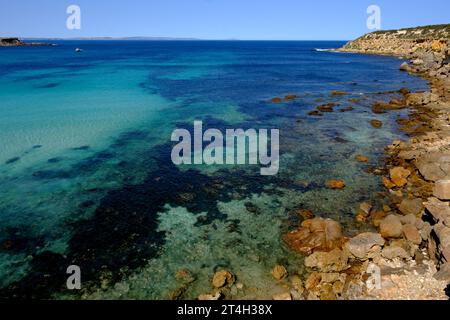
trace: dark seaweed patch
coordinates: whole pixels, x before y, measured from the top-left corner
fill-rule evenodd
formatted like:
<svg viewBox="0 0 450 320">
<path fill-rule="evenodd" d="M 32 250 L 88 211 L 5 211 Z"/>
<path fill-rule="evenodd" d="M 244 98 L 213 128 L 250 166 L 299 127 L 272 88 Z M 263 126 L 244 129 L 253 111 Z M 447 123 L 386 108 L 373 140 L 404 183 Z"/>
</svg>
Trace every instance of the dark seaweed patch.
<svg viewBox="0 0 450 320">
<path fill-rule="evenodd" d="M 12 158 L 6 161 L 5 164 L 11 164 L 16 162 L 20 160 L 22 158 L 18 157 L 13 157 L 15 158 Z"/>
<path fill-rule="evenodd" d="M 40 85 L 35 86 L 35 88 L 39 89 L 43 89 L 54 88 L 60 85 L 60 83 L 53 82 L 55 83 L 51 83 Z"/>
<path fill-rule="evenodd" d="M 83 151 L 91 149 L 89 148 L 91 147 L 86 145 L 84 146 L 83 146 L 72 148 L 72 150 L 77 151 Z"/>
</svg>

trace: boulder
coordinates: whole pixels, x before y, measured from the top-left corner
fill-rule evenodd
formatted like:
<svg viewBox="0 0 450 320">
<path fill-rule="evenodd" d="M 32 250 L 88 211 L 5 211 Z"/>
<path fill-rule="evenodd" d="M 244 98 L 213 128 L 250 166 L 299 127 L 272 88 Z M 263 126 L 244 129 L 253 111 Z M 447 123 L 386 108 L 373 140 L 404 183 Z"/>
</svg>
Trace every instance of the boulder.
<svg viewBox="0 0 450 320">
<path fill-rule="evenodd" d="M 382 256 L 387 259 L 392 260 L 396 259 L 397 258 L 405 259 L 409 258 L 409 256 L 407 252 L 401 247 L 395 246 L 387 246 L 389 247 L 385 247 L 382 251 Z"/>
<path fill-rule="evenodd" d="M 213 277 L 212 283 L 215 288 L 221 288 L 225 286 L 226 285 L 231 285 L 233 284 L 235 280 L 234 276 L 231 272 L 224 270 L 223 270 L 215 273 Z"/>
<path fill-rule="evenodd" d="M 431 214 L 435 222 L 443 221 L 447 226 L 449 222 L 450 224 L 450 208 L 449 203 L 438 200 L 437 198 L 432 197 L 427 200 L 429 201 L 425 203 L 425 207 L 427 211 L 427 212 Z M 446 224 L 445 221 L 447 221 L 448 222 Z"/>
<path fill-rule="evenodd" d="M 382 127 L 382 125 L 383 125 L 381 121 L 379 120 L 373 119 L 375 120 L 371 120 L 370 123 L 372 126 L 373 127 L 378 129 Z"/>
<path fill-rule="evenodd" d="M 312 254 L 305 259 L 305 266 L 311 268 L 320 270 L 322 272 L 339 272 L 344 270 L 348 268 L 347 261 L 348 263 L 348 256 L 343 250 L 335 249 L 329 252 L 316 252 Z"/>
<path fill-rule="evenodd" d="M 344 189 L 346 186 L 345 182 L 342 180 L 331 180 L 326 183 L 327 188 L 332 189 Z"/>
<path fill-rule="evenodd" d="M 404 216 L 399 217 L 402 224 L 404 225 L 409 224 L 416 225 L 417 221 L 418 221 L 415 215 L 413 214 L 409 214 Z"/>
<path fill-rule="evenodd" d="M 403 233 L 406 239 L 417 245 L 420 245 L 422 241 L 422 237 L 421 235 L 415 226 L 416 225 L 409 224 L 407 224 L 403 226 Z"/>
<path fill-rule="evenodd" d="M 279 281 L 284 279 L 288 274 L 288 273 L 285 267 L 281 265 L 276 265 L 271 272 L 274 278 Z"/>
<path fill-rule="evenodd" d="M 422 199 L 416 198 L 414 199 L 404 199 L 401 203 L 399 207 L 400 213 L 401 211 L 404 215 L 408 215 L 410 214 L 416 216 L 420 216 L 423 209 L 423 203 Z"/>
<path fill-rule="evenodd" d="M 448 283 L 450 282 L 450 263 L 445 263 L 447 264 L 442 265 L 440 269 L 434 276 L 434 278 L 438 280 L 445 281 Z"/>
<path fill-rule="evenodd" d="M 403 233 L 403 228 L 402 224 L 400 220 L 397 216 L 393 215 L 389 215 L 380 222 L 380 233 L 382 237 L 387 238 L 398 238 L 402 237 Z"/>
<path fill-rule="evenodd" d="M 417 166 L 418 169 L 422 176 L 428 181 L 436 181 L 441 179 L 445 177 L 446 173 L 442 170 L 439 164 L 440 163 L 432 162 L 418 161 Z"/>
<path fill-rule="evenodd" d="M 380 234 L 376 233 L 362 233 L 351 239 L 346 243 L 346 247 L 351 254 L 356 257 L 360 259 L 366 259 L 369 252 L 374 246 L 384 246 L 385 241 Z"/>
<path fill-rule="evenodd" d="M 369 158 L 365 156 L 361 155 L 358 155 L 355 157 L 356 161 L 360 162 L 365 163 L 369 162 Z"/>
<path fill-rule="evenodd" d="M 433 195 L 439 199 L 442 200 L 450 200 L 450 180 L 440 180 L 436 182 L 433 189 Z"/>
<path fill-rule="evenodd" d="M 407 184 L 407 178 L 411 175 L 411 171 L 402 167 L 395 167 L 390 170 L 390 177 L 392 182 L 398 187 L 402 187 Z"/>
<path fill-rule="evenodd" d="M 283 238 L 287 245 L 293 250 L 303 254 L 308 255 L 316 251 L 330 251 L 336 248 L 341 248 L 345 239 L 343 238 L 342 229 L 339 223 L 330 219 L 315 218 L 313 219 L 305 220 L 299 229 L 293 231 L 286 234 Z"/>
<path fill-rule="evenodd" d="M 450 228 L 447 227 L 441 223 L 439 223 L 433 227 L 433 229 L 439 241 L 440 246 L 444 248 L 450 246 Z"/>
</svg>

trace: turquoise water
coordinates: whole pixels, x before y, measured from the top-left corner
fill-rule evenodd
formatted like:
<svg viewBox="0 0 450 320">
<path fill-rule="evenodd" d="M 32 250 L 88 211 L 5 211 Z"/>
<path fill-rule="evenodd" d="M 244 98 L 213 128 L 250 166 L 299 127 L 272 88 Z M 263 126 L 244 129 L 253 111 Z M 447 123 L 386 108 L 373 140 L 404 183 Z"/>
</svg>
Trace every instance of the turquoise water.
<svg viewBox="0 0 450 320">
<path fill-rule="evenodd" d="M 282 245 L 281 235 L 297 223 L 289 211 L 301 207 L 311 209 L 318 215 L 336 219 L 345 224 L 350 234 L 361 227 L 352 223 L 358 202 L 372 199 L 381 188 L 379 178 L 366 172 L 367 167 L 379 165 L 385 144 L 401 137 L 394 120 L 405 112 L 374 115 L 370 107 L 373 100 L 389 98 L 378 93 L 402 88 L 423 89 L 427 83 L 397 70 L 401 61 L 393 58 L 322 52 L 313 49 L 339 47 L 341 42 L 194 42 L 67 42 L 58 42 L 58 47 L 0 48 L 0 285 L 1 297 L 72 298 L 117 298 L 164 299 L 181 286 L 175 276 L 179 270 L 188 268 L 197 279 L 184 290 L 183 297 L 191 299 L 210 290 L 210 280 L 215 269 L 226 268 L 234 272 L 246 289 L 233 293 L 232 298 L 265 297 L 275 285 L 269 273 L 276 263 L 283 263 L 293 272 L 301 273 L 301 259 Z M 181 128 L 192 129 L 193 120 L 203 120 L 206 128 L 280 128 L 281 158 L 279 175 L 262 178 L 256 166 L 175 167 L 170 160 L 172 129 Z M 72 293 L 65 289 L 65 269 L 73 263 L 82 268 L 83 291 Z M 340 103 L 340 108 L 352 106 L 354 111 L 328 113 L 321 117 L 308 116 L 308 112 L 326 102 Z M 329 179 L 344 179 L 348 187 L 342 191 L 327 190 L 323 185 Z M 273 97 L 297 94 L 296 100 L 279 104 L 270 103 Z M 369 165 L 353 161 L 356 154 L 368 155 L 371 160 Z M 373 129 L 368 122 L 375 118 L 383 121 L 383 129 Z M 345 90 L 349 95 L 331 96 L 331 90 Z M 76 47 L 84 48 L 82 53 L 73 52 Z"/>
</svg>

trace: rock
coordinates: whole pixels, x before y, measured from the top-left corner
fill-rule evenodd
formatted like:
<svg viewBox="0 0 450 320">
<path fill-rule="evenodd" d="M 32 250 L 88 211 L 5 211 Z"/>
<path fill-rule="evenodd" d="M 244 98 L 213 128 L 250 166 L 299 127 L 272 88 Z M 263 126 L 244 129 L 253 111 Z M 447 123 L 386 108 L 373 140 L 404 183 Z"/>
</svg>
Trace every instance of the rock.
<svg viewBox="0 0 450 320">
<path fill-rule="evenodd" d="M 195 278 L 192 274 L 188 269 L 182 269 L 178 271 L 175 276 L 178 281 L 182 283 L 191 283 L 195 281 Z"/>
<path fill-rule="evenodd" d="M 370 212 L 372 208 L 372 205 L 370 203 L 364 202 L 360 204 L 359 211 L 365 215 L 366 217 L 369 216 Z"/>
<path fill-rule="evenodd" d="M 291 276 L 290 277 L 290 281 L 292 286 L 296 291 L 301 292 L 303 291 L 303 283 L 300 277 L 301 276 L 295 275 Z"/>
<path fill-rule="evenodd" d="M 336 91 L 332 91 L 331 94 L 333 96 L 343 95 L 347 95 L 348 94 L 347 92 L 335 90 Z"/>
<path fill-rule="evenodd" d="M 378 129 L 382 127 L 382 125 L 383 125 L 381 121 L 379 120 L 373 119 L 375 120 L 371 120 L 370 123 L 372 126 L 373 127 Z"/>
<path fill-rule="evenodd" d="M 358 155 L 354 158 L 359 162 L 365 163 L 369 162 L 369 158 L 365 156 L 361 155 Z"/>
<path fill-rule="evenodd" d="M 397 184 L 395 184 L 389 179 L 385 177 L 383 177 L 383 184 L 387 189 L 391 189 L 397 186 L 395 185 Z"/>
<path fill-rule="evenodd" d="M 379 227 L 381 222 L 386 216 L 387 215 L 386 212 L 380 211 L 372 211 L 371 213 L 372 223 L 375 227 Z"/>
<path fill-rule="evenodd" d="M 403 227 L 400 220 L 397 216 L 393 215 L 389 215 L 380 222 L 380 233 L 382 237 L 387 238 L 398 238 L 402 237 L 403 233 Z"/>
<path fill-rule="evenodd" d="M 309 112 L 308 115 L 313 116 L 322 116 L 322 113 L 318 110 L 313 110 Z"/>
<path fill-rule="evenodd" d="M 450 180 L 440 180 L 436 182 L 434 186 L 433 193 L 434 196 L 441 200 L 450 200 Z"/>
<path fill-rule="evenodd" d="M 317 107 L 317 111 L 318 110 L 325 113 L 329 113 L 334 111 L 334 107 L 335 107 L 338 105 L 334 103 L 329 103 Z"/>
<path fill-rule="evenodd" d="M 220 299 L 221 298 L 221 294 L 222 293 L 218 292 L 214 295 L 210 294 L 203 294 L 198 297 L 198 300 L 203 301 L 216 301 Z"/>
<path fill-rule="evenodd" d="M 296 95 L 291 94 L 293 95 L 288 95 L 284 97 L 284 101 L 292 101 L 298 98 L 298 96 Z"/>
<path fill-rule="evenodd" d="M 404 216 L 399 217 L 402 224 L 405 225 L 407 224 L 416 225 L 417 219 L 415 215 L 413 214 L 409 214 Z"/>
<path fill-rule="evenodd" d="M 436 181 L 442 179 L 446 176 L 446 174 L 441 168 L 439 164 L 440 163 L 432 162 L 418 161 L 417 166 L 418 169 L 422 176 L 428 181 Z"/>
<path fill-rule="evenodd" d="M 346 186 L 345 182 L 342 180 L 331 180 L 327 182 L 326 185 L 329 189 L 344 189 Z"/>
<path fill-rule="evenodd" d="M 313 290 L 314 289 L 320 284 L 322 277 L 320 273 L 314 272 L 308 276 L 308 277 L 305 282 L 305 289 L 309 290 Z"/>
<path fill-rule="evenodd" d="M 400 66 L 400 70 L 402 71 L 406 71 L 407 73 L 410 69 L 409 64 L 406 62 L 402 63 Z"/>
<path fill-rule="evenodd" d="M 435 233 L 439 241 L 440 246 L 444 248 L 450 246 L 450 228 L 444 226 L 441 222 L 433 227 Z"/>
<path fill-rule="evenodd" d="M 288 273 L 285 267 L 281 265 L 276 265 L 271 272 L 274 278 L 279 281 L 284 279 L 288 274 Z"/>
<path fill-rule="evenodd" d="M 390 177 L 392 182 L 398 187 L 402 187 L 407 184 L 407 178 L 411 175 L 411 171 L 402 167 L 395 167 L 390 170 Z"/>
<path fill-rule="evenodd" d="M 408 259 L 409 257 L 408 253 L 401 247 L 395 246 L 387 246 L 389 247 L 385 247 L 382 251 L 382 256 L 387 259 L 392 260 L 396 259 L 394 258 Z"/>
<path fill-rule="evenodd" d="M 410 214 L 416 216 L 420 216 L 424 207 L 423 208 L 423 203 L 422 199 L 416 198 L 414 199 L 404 199 L 401 203 L 399 207 L 400 213 L 401 211 L 404 215 L 408 215 Z"/>
<path fill-rule="evenodd" d="M 226 285 L 231 285 L 233 284 L 235 280 L 234 276 L 231 272 L 224 270 L 223 270 L 215 273 L 213 277 L 212 283 L 215 288 L 221 288 L 225 286 Z"/>
<path fill-rule="evenodd" d="M 320 300 L 325 301 L 327 301 L 336 300 L 337 298 L 333 290 L 333 285 L 328 283 L 324 283 L 326 284 L 321 285 L 320 292 Z"/>
<path fill-rule="evenodd" d="M 360 259 L 366 259 L 369 252 L 374 246 L 384 246 L 385 240 L 377 233 L 362 233 L 351 239 L 347 242 L 346 247 L 352 255 Z"/>
<path fill-rule="evenodd" d="M 274 97 L 276 98 L 272 98 L 271 101 L 273 103 L 280 103 L 284 100 L 283 99 L 279 97 Z"/>
<path fill-rule="evenodd" d="M 311 268 L 317 269 L 323 272 L 337 272 L 342 271 L 348 268 L 347 264 L 348 260 L 348 255 L 343 251 L 339 249 L 335 249 L 329 252 L 316 252 L 309 256 L 305 260 L 305 266 Z"/>
<path fill-rule="evenodd" d="M 450 227 L 450 208 L 449 203 L 440 201 L 436 198 L 433 197 L 428 199 L 428 202 L 425 203 L 425 207 L 430 214 L 432 215 L 435 222 L 443 221 L 446 225 Z"/>
<path fill-rule="evenodd" d="M 422 241 L 422 237 L 421 235 L 415 226 L 416 225 L 411 224 L 407 224 L 403 226 L 403 233 L 406 239 L 417 245 L 420 245 Z"/>
<path fill-rule="evenodd" d="M 292 296 L 291 296 L 290 292 L 287 292 L 283 293 L 277 294 L 273 296 L 273 300 L 278 301 L 283 301 L 292 300 Z"/>
<path fill-rule="evenodd" d="M 283 238 L 287 245 L 293 250 L 303 254 L 308 255 L 315 251 L 330 251 L 335 248 L 339 248 L 342 246 L 344 239 L 342 233 L 342 229 L 339 223 L 329 219 L 315 218 L 303 222 L 300 228 L 285 235 Z"/>
<path fill-rule="evenodd" d="M 440 269 L 434 276 L 434 278 L 438 280 L 445 281 L 448 283 L 450 282 L 450 263 L 445 263 L 447 264 L 442 265 Z"/>
<path fill-rule="evenodd" d="M 296 209 L 295 212 L 296 215 L 306 220 L 314 218 L 314 214 L 311 210 L 307 209 Z"/>
</svg>

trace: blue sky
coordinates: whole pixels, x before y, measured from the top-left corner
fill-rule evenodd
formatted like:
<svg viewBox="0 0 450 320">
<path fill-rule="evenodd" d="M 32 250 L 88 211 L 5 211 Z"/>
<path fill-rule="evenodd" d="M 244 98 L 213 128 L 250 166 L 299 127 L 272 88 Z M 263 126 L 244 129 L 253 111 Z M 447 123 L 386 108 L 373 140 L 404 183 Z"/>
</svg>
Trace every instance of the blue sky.
<svg viewBox="0 0 450 320">
<path fill-rule="evenodd" d="M 125 36 L 150 36 L 191 37 L 205 39 L 235 39 L 312 40 L 346 40 L 354 38 L 369 31 L 366 26 L 367 15 L 366 10 L 368 6 L 374 4 L 381 7 L 382 29 L 388 29 L 433 24 L 450 23 L 450 0 L 370 0 L 237 0 L 115 0 L 0 0 L 0 36 L 38 37 Z M 67 30 L 66 25 L 66 8 L 72 4 L 80 5 L 82 15 L 82 30 Z"/>
</svg>

